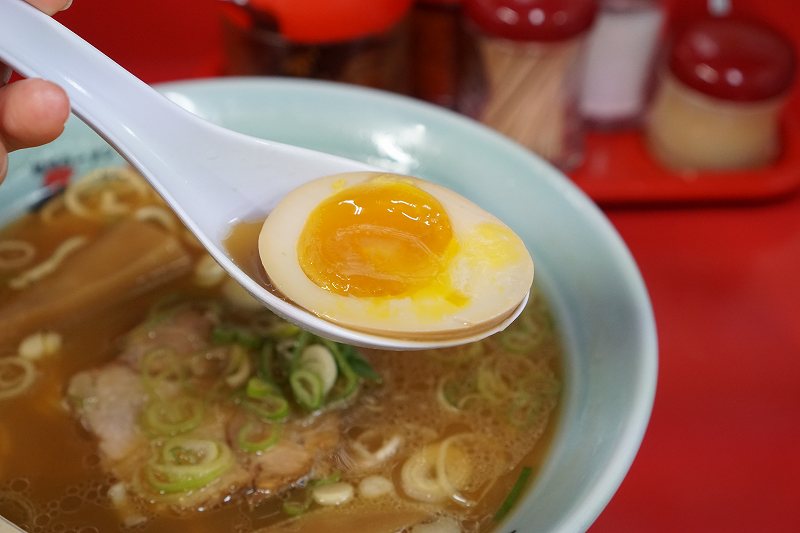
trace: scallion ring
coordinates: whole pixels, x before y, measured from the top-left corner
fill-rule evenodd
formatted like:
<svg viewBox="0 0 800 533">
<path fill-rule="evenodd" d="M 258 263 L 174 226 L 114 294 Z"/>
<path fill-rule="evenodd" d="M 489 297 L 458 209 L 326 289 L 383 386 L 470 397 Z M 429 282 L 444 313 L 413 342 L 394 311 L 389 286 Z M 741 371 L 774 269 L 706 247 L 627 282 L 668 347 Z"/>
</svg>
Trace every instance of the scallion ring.
<svg viewBox="0 0 800 533">
<path fill-rule="evenodd" d="M 202 488 L 223 475 L 234 463 L 232 452 L 225 443 L 219 441 L 181 437 L 175 437 L 165 442 L 157 459 L 150 461 L 145 468 L 145 478 L 153 488 L 164 494 L 173 494 Z"/>
<path fill-rule="evenodd" d="M 34 383 L 36 372 L 33 363 L 29 360 L 19 357 L 4 357 L 0 358 L 0 399 L 15 397 L 25 392 Z"/>
<path fill-rule="evenodd" d="M 248 420 L 240 429 L 237 434 L 237 443 L 240 449 L 247 452 L 254 453 L 265 451 L 275 445 L 280 439 L 282 432 L 282 424 L 266 423 L 254 420 Z"/>
<path fill-rule="evenodd" d="M 285 398 L 276 394 L 272 394 L 259 398 L 250 398 L 244 401 L 243 407 L 259 418 L 266 421 L 281 421 L 288 417 L 289 413 L 289 404 Z"/>
<path fill-rule="evenodd" d="M 277 395 L 280 396 L 280 391 L 277 386 L 270 382 L 258 377 L 251 377 L 248 381 L 246 387 L 246 393 L 249 398 L 259 399 Z"/>
<path fill-rule="evenodd" d="M 200 425 L 205 413 L 205 406 L 203 401 L 197 398 L 188 396 L 180 396 L 166 400 L 155 400 L 150 402 L 144 410 L 143 415 L 143 421 L 146 428 L 153 433 L 161 435 L 173 436 L 188 432 Z"/>
<path fill-rule="evenodd" d="M 141 360 L 140 366 L 143 382 L 146 388 L 152 392 L 159 392 L 158 389 L 163 385 L 182 385 L 185 378 L 185 371 L 180 362 L 177 356 L 172 350 L 164 348 L 159 348 L 146 353 Z"/>
<path fill-rule="evenodd" d="M 323 395 L 323 384 L 321 378 L 316 374 L 308 369 L 298 368 L 291 373 L 289 378 L 292 391 L 297 402 L 303 407 L 310 410 L 316 410 L 322 405 Z"/>
</svg>

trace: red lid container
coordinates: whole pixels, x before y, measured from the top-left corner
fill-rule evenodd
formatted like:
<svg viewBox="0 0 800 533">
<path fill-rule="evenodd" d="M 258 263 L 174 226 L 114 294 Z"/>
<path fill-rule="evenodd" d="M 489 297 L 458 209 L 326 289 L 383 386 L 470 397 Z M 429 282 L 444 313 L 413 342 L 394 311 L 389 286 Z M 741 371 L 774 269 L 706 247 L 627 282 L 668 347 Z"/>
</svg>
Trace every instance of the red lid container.
<svg viewBox="0 0 800 533">
<path fill-rule="evenodd" d="M 578 35 L 587 30 L 593 23 L 597 10 L 597 0 L 465 0 L 464 5 L 467 16 L 480 30 L 491 36 L 520 41 L 562 41 Z"/>
<path fill-rule="evenodd" d="M 280 34 L 289 41 L 297 43 L 311 44 L 341 42 L 386 32 L 401 20 L 411 7 L 413 0 L 249 0 L 250 5 L 254 8 L 268 12 L 277 20 Z"/>
<path fill-rule="evenodd" d="M 422 5 L 431 5 L 452 6 L 458 6 L 462 4 L 464 0 L 416 0 L 415 4 Z"/>
<path fill-rule="evenodd" d="M 755 102 L 773 98 L 785 93 L 792 84 L 795 71 L 795 57 L 791 42 L 775 30 L 761 23 L 736 19 L 716 18 L 697 21 L 685 27 L 675 40 L 669 58 L 669 67 L 675 77 L 688 86 L 706 95 L 735 102 Z"/>
</svg>

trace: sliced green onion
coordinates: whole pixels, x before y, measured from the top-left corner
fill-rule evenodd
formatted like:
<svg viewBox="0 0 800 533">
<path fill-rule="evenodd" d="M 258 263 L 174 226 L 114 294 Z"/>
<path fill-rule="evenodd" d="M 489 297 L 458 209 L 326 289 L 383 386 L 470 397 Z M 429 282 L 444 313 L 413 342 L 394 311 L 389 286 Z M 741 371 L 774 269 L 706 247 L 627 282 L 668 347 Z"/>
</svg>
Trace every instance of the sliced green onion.
<svg viewBox="0 0 800 533">
<path fill-rule="evenodd" d="M 448 374 L 439 380 L 437 387 L 437 399 L 442 406 L 449 410 L 459 412 L 465 409 L 470 401 L 476 400 L 480 399 L 480 395 L 476 392 L 474 380 L 470 378 L 466 378 L 456 379 L 453 374 Z"/>
<path fill-rule="evenodd" d="M 329 349 L 323 345 L 319 344 L 311 344 L 305 348 L 301 354 L 297 363 L 298 368 L 310 371 L 319 377 L 322 384 L 322 396 L 328 393 L 335 383 L 338 375 L 336 360 Z"/>
<path fill-rule="evenodd" d="M 291 388 L 296 401 L 303 407 L 309 410 L 316 410 L 322 405 L 323 395 L 323 385 L 322 381 L 318 375 L 311 371 L 303 368 L 299 368 L 291 372 L 289 379 Z"/>
<path fill-rule="evenodd" d="M 232 453 L 226 444 L 219 441 L 179 437 L 175 437 L 164 443 L 158 458 L 150 461 L 145 468 L 145 478 L 152 487 L 163 494 L 174 494 L 202 488 L 221 476 L 233 465 L 234 461 Z"/>
<path fill-rule="evenodd" d="M 258 355 L 257 375 L 263 380 L 270 381 L 274 380 L 274 375 L 273 370 L 275 351 L 275 342 L 267 340 L 261 348 Z"/>
<path fill-rule="evenodd" d="M 305 494 L 304 500 L 291 500 L 283 502 L 283 509 L 285 513 L 291 516 L 298 516 L 305 513 L 310 508 L 312 501 L 312 489 L 318 487 L 331 484 L 336 483 L 341 479 L 341 473 L 337 471 L 325 478 L 316 479 L 309 482 Z"/>
<path fill-rule="evenodd" d="M 339 378 L 336 384 L 333 395 L 335 400 L 342 400 L 350 398 L 356 391 L 360 382 L 358 376 L 350 365 L 347 357 L 342 350 L 347 348 L 347 346 L 323 339 L 323 342 L 330 350 L 336 360 L 339 371 Z"/>
<path fill-rule="evenodd" d="M 311 498 L 308 498 L 304 501 L 287 501 L 283 503 L 283 511 L 287 514 L 291 516 L 298 516 L 304 514 L 309 508 L 311 504 Z"/>
<path fill-rule="evenodd" d="M 437 382 L 437 398 L 442 406 L 448 409 L 454 410 L 458 410 L 458 401 L 456 400 L 452 385 L 448 387 L 451 376 L 446 376 Z"/>
<path fill-rule="evenodd" d="M 164 348 L 158 348 L 145 354 L 142 359 L 140 365 L 143 383 L 148 390 L 152 392 L 158 392 L 158 388 L 162 385 L 182 385 L 185 378 L 185 371 L 174 351 Z"/>
<path fill-rule="evenodd" d="M 523 490 L 526 488 L 527 482 L 532 473 L 532 467 L 523 467 L 515 483 L 507 496 L 493 517 L 494 521 L 500 521 L 505 517 L 512 508 L 520 496 Z"/>
<path fill-rule="evenodd" d="M 507 415 L 510 422 L 521 427 L 527 427 L 538 417 L 547 412 L 543 407 L 543 402 L 539 395 L 532 392 L 530 393 L 521 393 L 514 396 L 510 403 Z"/>
<path fill-rule="evenodd" d="M 270 327 L 266 332 L 268 336 L 277 339 L 282 339 L 292 337 L 297 335 L 301 332 L 300 328 L 295 325 L 288 322 L 280 322 Z"/>
<path fill-rule="evenodd" d="M 258 377 L 252 377 L 247 381 L 246 393 L 249 398 L 258 399 L 265 398 L 269 396 L 281 396 L 281 392 L 275 384 Z"/>
<path fill-rule="evenodd" d="M 313 338 L 312 334 L 304 330 L 301 330 L 293 347 L 291 353 L 291 364 L 292 368 L 294 368 L 302 353 L 306 346 L 310 343 Z"/>
<path fill-rule="evenodd" d="M 268 395 L 262 398 L 254 398 L 246 400 L 242 406 L 259 418 L 266 421 L 278 421 L 283 420 L 289 416 L 289 405 L 286 399 L 278 395 Z"/>
<path fill-rule="evenodd" d="M 349 365 L 356 375 L 366 380 L 370 380 L 376 382 L 381 382 L 381 377 L 372 367 L 367 360 L 362 357 L 352 346 L 342 345 L 345 349 L 343 351 Z"/>
<path fill-rule="evenodd" d="M 509 387 L 489 364 L 485 364 L 480 366 L 477 372 L 477 390 L 483 398 L 494 404 L 498 404 L 511 394 L 511 390 Z"/>
<path fill-rule="evenodd" d="M 253 453 L 265 451 L 275 445 L 280 439 L 282 432 L 282 426 L 278 424 L 266 424 L 262 422 L 250 420 L 243 425 L 237 434 L 237 443 L 239 448 L 247 452 Z M 265 436 L 265 427 L 267 431 Z"/>
<path fill-rule="evenodd" d="M 313 480 L 309 483 L 309 487 L 316 487 L 336 483 L 341 480 L 341 472 L 336 471 L 326 477 Z"/>
<path fill-rule="evenodd" d="M 251 367 L 250 358 L 246 350 L 242 345 L 234 344 L 230 349 L 229 359 L 227 367 L 225 371 L 225 382 L 230 388 L 235 388 L 241 385 L 247 381 L 251 373 Z"/>
<path fill-rule="evenodd" d="M 275 342 L 275 354 L 281 357 L 275 357 L 278 363 L 291 363 L 296 345 L 297 346 L 298 342 L 296 338 L 285 338 Z"/>
<path fill-rule="evenodd" d="M 185 305 L 181 304 L 181 297 L 177 294 L 173 293 L 167 295 L 159 300 L 150 308 L 145 325 L 151 327 L 165 321 L 165 320 L 174 316 L 177 311 L 185 307 Z"/>
<path fill-rule="evenodd" d="M 261 337 L 250 331 L 245 329 L 240 329 L 237 333 L 236 343 L 248 348 L 252 349 L 256 349 L 260 348 L 263 343 L 263 339 Z"/>
<path fill-rule="evenodd" d="M 31 361 L 20 357 L 2 357 L 0 360 L 0 399 L 15 397 L 27 391 L 34 382 L 36 374 L 35 367 Z"/>
<path fill-rule="evenodd" d="M 358 378 L 374 381 L 379 383 L 381 379 L 380 375 L 373 369 L 367 360 L 363 358 L 354 346 L 327 341 L 326 344 L 332 351 L 337 358 L 337 362 L 341 371 L 348 375 L 349 381 L 356 380 L 355 386 L 358 385 Z"/>
<path fill-rule="evenodd" d="M 231 344 L 235 342 L 236 338 L 236 330 L 231 327 L 222 325 L 218 325 L 211 331 L 211 338 L 214 343 L 222 345 L 227 344 Z"/>
<path fill-rule="evenodd" d="M 258 349 L 263 344 L 263 340 L 260 336 L 245 328 L 227 325 L 218 325 L 212 331 L 211 335 L 212 341 L 216 344 L 238 344 L 251 349 Z"/>
<path fill-rule="evenodd" d="M 205 413 L 205 406 L 203 401 L 197 398 L 186 396 L 179 397 L 167 400 L 156 400 L 149 403 L 143 413 L 143 421 L 146 429 L 153 433 L 160 435 L 173 436 L 188 432 L 200 425 Z"/>
</svg>

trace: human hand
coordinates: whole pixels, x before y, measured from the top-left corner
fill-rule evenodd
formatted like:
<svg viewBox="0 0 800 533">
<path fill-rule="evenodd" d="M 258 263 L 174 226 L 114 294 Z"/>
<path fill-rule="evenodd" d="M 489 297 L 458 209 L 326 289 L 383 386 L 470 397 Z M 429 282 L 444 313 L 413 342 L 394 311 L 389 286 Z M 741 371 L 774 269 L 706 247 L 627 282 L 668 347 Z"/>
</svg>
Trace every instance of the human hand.
<svg viewBox="0 0 800 533">
<path fill-rule="evenodd" d="M 11 71 L 0 62 L 0 183 L 5 178 L 8 162 L 8 152 L 22 148 L 41 145 L 53 140 L 62 132 L 70 110 L 67 95 L 60 87 L 48 81 L 37 79 L 25 79 L 5 86 Z M 30 4 L 44 12 L 51 15 L 68 7 L 72 0 L 25 0 Z"/>
</svg>

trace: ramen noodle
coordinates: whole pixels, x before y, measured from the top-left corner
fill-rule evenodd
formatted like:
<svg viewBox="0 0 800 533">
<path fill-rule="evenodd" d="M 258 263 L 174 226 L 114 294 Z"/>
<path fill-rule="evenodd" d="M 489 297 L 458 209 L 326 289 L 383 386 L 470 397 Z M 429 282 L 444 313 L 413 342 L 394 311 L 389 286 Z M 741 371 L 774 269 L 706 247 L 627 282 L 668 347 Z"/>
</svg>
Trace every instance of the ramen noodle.
<svg viewBox="0 0 800 533">
<path fill-rule="evenodd" d="M 506 330 L 481 342 L 450 349 L 400 353 L 360 350 L 306 333 L 262 308 L 207 256 L 143 180 L 127 168 L 95 170 L 40 208 L 0 231 L 0 472 L 0 514 L 30 532 L 151 531 L 489 531 L 495 528 L 541 465 L 554 424 L 561 391 L 559 338 L 545 300 L 536 290 L 521 317 Z M 255 278 L 261 277 L 255 244 L 257 225 L 243 225 L 235 229 L 228 243 L 232 258 Z"/>
</svg>

